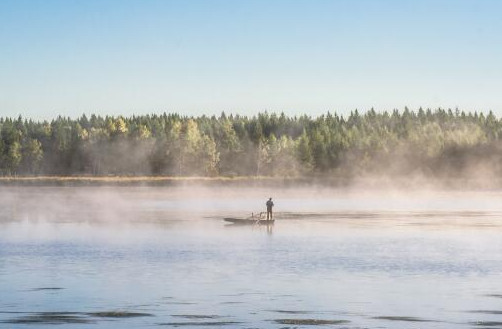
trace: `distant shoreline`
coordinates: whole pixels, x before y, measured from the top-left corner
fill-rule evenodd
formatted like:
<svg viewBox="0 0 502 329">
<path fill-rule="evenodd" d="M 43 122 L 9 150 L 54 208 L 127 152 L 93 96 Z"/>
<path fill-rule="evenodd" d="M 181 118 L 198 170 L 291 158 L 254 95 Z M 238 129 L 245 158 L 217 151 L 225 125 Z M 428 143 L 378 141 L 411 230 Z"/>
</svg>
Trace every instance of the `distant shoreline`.
<svg viewBox="0 0 502 329">
<path fill-rule="evenodd" d="M 301 178 L 279 177 L 251 177 L 247 176 L 227 177 L 186 177 L 164 176 L 5 176 L 0 178 L 0 186 L 170 186 L 199 185 L 218 186 L 222 185 L 237 186 L 270 186 L 305 185 L 315 184 L 319 178 Z M 341 181 L 335 184 L 341 184 Z"/>
<path fill-rule="evenodd" d="M 249 176 L 241 176 L 227 177 L 223 176 L 211 177 L 190 176 L 186 177 L 168 176 L 0 176 L 0 187 L 11 186 L 70 186 L 97 186 L 129 186 L 133 187 L 150 186 L 197 186 L 218 187 L 222 186 L 235 187 L 275 187 L 284 188 L 305 187 L 338 188 L 379 190 L 391 189 L 404 190 L 502 190 L 502 179 L 471 179 L 462 177 L 452 178 L 398 177 L 342 177 L 318 175 L 314 176 L 296 177 Z"/>
</svg>

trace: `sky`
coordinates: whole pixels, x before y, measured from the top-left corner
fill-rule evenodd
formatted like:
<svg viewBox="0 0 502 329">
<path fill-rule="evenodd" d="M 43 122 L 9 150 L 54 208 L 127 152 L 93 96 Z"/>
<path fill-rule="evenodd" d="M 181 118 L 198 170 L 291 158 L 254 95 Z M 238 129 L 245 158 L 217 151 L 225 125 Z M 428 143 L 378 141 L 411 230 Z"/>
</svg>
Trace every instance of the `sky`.
<svg viewBox="0 0 502 329">
<path fill-rule="evenodd" d="M 285 113 L 289 115 L 318 115 L 328 112 L 346 114 L 356 109 L 363 112 L 373 108 L 378 111 L 408 108 L 457 108 L 467 111 L 491 111 L 502 117 L 502 1 L 472 0 L 352 0 L 340 1 L 308 0 L 304 1 L 258 0 L 239 1 L 231 0 L 137 0 L 0 0 L 0 117 L 20 115 L 36 119 L 49 119 L 59 115 L 77 117 L 83 114 L 125 115 L 175 112 L 188 115 L 231 113 L 250 115 L 265 111 Z"/>
</svg>

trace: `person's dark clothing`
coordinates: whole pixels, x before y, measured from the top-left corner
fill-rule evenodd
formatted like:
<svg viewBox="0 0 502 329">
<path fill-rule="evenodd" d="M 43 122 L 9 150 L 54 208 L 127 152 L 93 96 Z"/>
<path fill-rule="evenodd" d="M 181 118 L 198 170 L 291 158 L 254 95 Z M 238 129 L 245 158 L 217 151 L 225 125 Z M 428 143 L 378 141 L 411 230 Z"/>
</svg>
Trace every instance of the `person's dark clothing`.
<svg viewBox="0 0 502 329">
<path fill-rule="evenodd" d="M 270 198 L 266 203 L 267 209 L 267 220 L 272 219 L 272 209 L 274 205 L 274 204 Z"/>
</svg>

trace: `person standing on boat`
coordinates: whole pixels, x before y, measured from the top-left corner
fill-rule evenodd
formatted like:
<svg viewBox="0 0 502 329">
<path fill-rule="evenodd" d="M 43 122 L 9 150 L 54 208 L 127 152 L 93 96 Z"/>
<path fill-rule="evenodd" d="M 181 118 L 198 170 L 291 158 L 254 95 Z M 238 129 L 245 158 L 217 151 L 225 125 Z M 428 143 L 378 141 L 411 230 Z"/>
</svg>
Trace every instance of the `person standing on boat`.
<svg viewBox="0 0 502 329">
<path fill-rule="evenodd" d="M 267 213 L 267 220 L 272 220 L 273 218 L 272 213 L 272 209 L 274 205 L 271 196 L 267 202 L 266 201 Z"/>
</svg>

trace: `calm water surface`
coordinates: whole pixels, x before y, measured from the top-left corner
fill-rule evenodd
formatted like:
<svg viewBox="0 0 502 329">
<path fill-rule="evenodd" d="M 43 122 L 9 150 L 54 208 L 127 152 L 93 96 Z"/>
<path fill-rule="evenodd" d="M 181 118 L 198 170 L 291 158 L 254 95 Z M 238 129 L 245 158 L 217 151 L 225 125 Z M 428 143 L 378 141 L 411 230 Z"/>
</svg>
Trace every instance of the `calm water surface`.
<svg viewBox="0 0 502 329">
<path fill-rule="evenodd" d="M 66 328 L 147 328 L 164 327 L 195 328 L 502 328 L 502 192 L 419 192 L 411 194 L 396 192 L 289 189 L 213 188 L 96 188 L 86 187 L 4 188 L 0 189 L 0 328 L 52 328 L 56 325 Z M 277 222 L 272 228 L 228 225 L 221 218 L 229 216 L 244 217 L 262 210 L 269 196 L 274 197 Z"/>
</svg>

